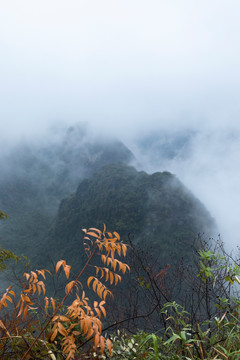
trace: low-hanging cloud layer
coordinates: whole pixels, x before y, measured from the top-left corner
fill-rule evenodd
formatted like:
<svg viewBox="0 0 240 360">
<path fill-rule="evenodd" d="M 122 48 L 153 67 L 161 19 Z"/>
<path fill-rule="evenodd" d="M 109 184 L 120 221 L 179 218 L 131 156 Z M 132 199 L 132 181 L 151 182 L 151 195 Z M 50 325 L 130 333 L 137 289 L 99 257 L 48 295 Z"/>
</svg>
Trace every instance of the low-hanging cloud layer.
<svg viewBox="0 0 240 360">
<path fill-rule="evenodd" d="M 135 139 L 151 132 L 164 131 L 176 133 L 191 129 L 195 132 L 188 155 L 184 157 L 179 155 L 168 161 L 157 161 L 159 154 L 152 154 L 148 159 L 141 154 L 145 166 L 151 171 L 167 169 L 174 172 L 206 205 L 218 222 L 224 239 L 229 244 L 236 246 L 240 238 L 238 228 L 240 208 L 240 165 L 240 121 L 240 44 L 239 40 L 240 26 L 239 18 L 240 4 L 238 0 L 214 0 L 210 1 L 174 0 L 170 1 L 152 0 L 147 1 L 77 0 L 58 0 L 35 2 L 28 0 L 12 0 L 1 3 L 0 22 L 0 44 L 1 48 L 0 67 L 0 139 L 2 144 L 14 143 L 23 137 L 37 137 L 53 124 L 70 124 L 80 121 L 91 123 L 92 128 L 108 136 L 117 136 L 133 149 Z"/>
<path fill-rule="evenodd" d="M 132 149 L 141 163 L 137 165 L 140 169 L 144 169 L 150 172 L 167 170 L 177 175 L 181 180 L 205 205 L 217 222 L 217 228 L 225 244 L 228 251 L 236 249 L 240 242 L 239 222 L 240 202 L 239 184 L 240 182 L 240 132 L 236 131 L 216 129 L 212 130 L 194 131 L 191 129 L 185 129 L 176 132 L 168 129 L 166 133 L 164 129 L 156 134 L 150 134 L 149 139 L 153 138 L 153 146 L 141 147 L 138 142 L 132 145 Z M 205 234 L 218 239 L 218 233 L 214 234 Z"/>
</svg>

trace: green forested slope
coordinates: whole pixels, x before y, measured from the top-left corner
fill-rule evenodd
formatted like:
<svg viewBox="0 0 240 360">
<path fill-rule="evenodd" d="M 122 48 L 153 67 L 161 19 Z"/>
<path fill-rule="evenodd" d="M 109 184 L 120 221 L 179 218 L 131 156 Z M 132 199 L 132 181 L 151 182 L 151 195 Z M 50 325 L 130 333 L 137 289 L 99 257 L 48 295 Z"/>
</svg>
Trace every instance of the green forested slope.
<svg viewBox="0 0 240 360">
<path fill-rule="evenodd" d="M 140 244 L 142 249 L 147 250 L 164 263 L 179 259 L 183 256 L 190 261 L 192 254 L 191 246 L 194 242 L 198 233 L 213 230 L 214 222 L 205 208 L 181 183 L 175 176 L 167 172 L 160 172 L 149 175 L 144 172 L 139 172 L 132 167 L 121 164 L 112 164 L 101 169 L 91 177 L 82 181 L 75 194 L 62 201 L 55 223 L 51 231 L 50 244 L 56 249 L 61 249 L 62 253 L 71 263 L 75 261 L 75 252 L 74 247 L 82 239 L 81 229 L 91 227 L 102 228 L 104 222 L 110 230 L 115 230 L 121 234 L 122 238 L 126 239 L 129 232 L 134 238 L 134 242 Z"/>
<path fill-rule="evenodd" d="M 122 161 L 128 163 L 133 157 L 132 153 L 120 142 L 114 139 L 97 139 L 82 126 L 75 126 L 56 134 L 47 134 L 47 138 L 35 143 L 27 142 L 18 144 L 4 156 L 0 155 L 0 209 L 6 212 L 9 216 L 8 221 L 0 225 L 0 243 L 18 254 L 24 254 L 30 257 L 34 262 L 40 258 L 42 248 L 46 246 L 47 233 L 56 214 L 61 200 L 75 191 L 80 181 L 89 176 L 98 169 L 107 164 Z"/>
</svg>

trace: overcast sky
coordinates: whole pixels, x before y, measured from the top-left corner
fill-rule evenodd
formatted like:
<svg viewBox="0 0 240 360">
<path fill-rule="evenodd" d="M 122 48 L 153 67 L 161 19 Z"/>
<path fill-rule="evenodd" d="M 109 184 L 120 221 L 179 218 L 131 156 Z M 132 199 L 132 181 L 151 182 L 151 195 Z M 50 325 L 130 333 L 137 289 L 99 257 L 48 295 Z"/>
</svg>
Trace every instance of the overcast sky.
<svg viewBox="0 0 240 360">
<path fill-rule="evenodd" d="M 129 144 L 138 135 L 157 128 L 180 130 L 189 127 L 199 131 L 196 144 L 187 160 L 167 164 L 201 199 L 221 224 L 225 237 L 234 239 L 234 244 L 238 243 L 238 228 L 240 213 L 240 147 L 238 134 L 240 130 L 240 4 L 239 0 L 118 0 L 40 0 L 0 0 L 0 138 L 14 140 L 22 136 L 36 135 L 53 123 L 73 123 L 77 121 L 87 121 L 109 133 L 118 135 Z M 234 139 L 229 133 L 237 135 Z"/>
</svg>

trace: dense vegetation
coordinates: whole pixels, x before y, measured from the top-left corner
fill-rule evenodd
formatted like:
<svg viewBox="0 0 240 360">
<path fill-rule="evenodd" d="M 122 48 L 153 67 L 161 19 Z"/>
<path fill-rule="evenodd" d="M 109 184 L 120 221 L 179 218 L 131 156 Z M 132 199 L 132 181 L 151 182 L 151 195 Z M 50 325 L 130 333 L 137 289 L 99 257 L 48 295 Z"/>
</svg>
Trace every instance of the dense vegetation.
<svg viewBox="0 0 240 360">
<path fill-rule="evenodd" d="M 239 299 L 240 271 L 240 262 L 225 254 L 222 243 L 218 241 L 213 249 L 205 245 L 205 250 L 199 250 L 198 267 L 198 272 L 190 275 L 186 273 L 184 279 L 187 283 L 186 290 L 192 298 L 191 306 L 186 308 L 174 300 L 165 302 L 159 311 L 159 328 L 153 333 L 147 333 L 139 329 L 136 334 L 130 334 L 125 331 L 119 331 L 109 337 L 114 341 L 113 352 L 113 359 L 149 359 L 192 360 L 196 359 L 203 360 L 235 360 L 240 359 L 240 303 Z M 156 285 L 152 280 L 149 290 Z M 104 359 L 109 358 L 105 355 Z"/>
<path fill-rule="evenodd" d="M 129 266 L 121 261 L 120 256 L 126 256 L 127 247 L 121 240 L 117 232 L 111 233 L 92 228 L 88 230 L 84 229 L 83 246 L 86 256 L 86 264 L 81 267 L 76 277 L 64 259 L 57 262 L 55 272 L 58 277 L 60 272 L 67 278 L 65 294 L 62 299 L 57 300 L 46 293 L 45 278 L 52 274 L 46 269 L 27 271 L 20 283 L 21 291 L 18 296 L 10 285 L 0 299 L 0 355 L 2 360 L 47 359 L 55 360 L 100 359 L 126 360 L 145 359 L 213 360 L 222 359 L 240 359 L 240 303 L 236 287 L 240 285 L 239 261 L 225 254 L 222 244 L 219 240 L 215 244 L 202 243 L 202 248 L 198 253 L 198 262 L 196 267 L 190 271 L 186 268 L 182 280 L 180 276 L 177 280 L 186 284 L 185 289 L 191 300 L 186 307 L 172 299 L 168 302 L 167 295 L 166 281 L 169 275 L 166 269 L 157 274 L 150 267 L 144 268 L 144 261 L 141 262 L 146 275 L 138 279 L 138 286 L 155 310 L 157 299 L 158 327 L 155 332 L 146 332 L 137 328 L 134 333 L 124 330 L 113 332 L 122 324 L 127 325 L 130 321 L 141 317 L 148 321 L 153 311 L 140 315 L 134 310 L 127 319 L 115 321 L 110 325 L 104 326 L 103 318 L 109 315 L 105 308 L 105 300 L 113 294 L 108 285 L 116 286 L 121 280 L 123 274 L 130 270 Z M 95 300 L 91 302 L 85 293 L 90 286 L 101 301 Z M 87 284 L 83 286 L 82 275 L 87 270 Z M 71 303 L 65 306 L 66 298 L 71 298 Z M 116 307 L 114 310 L 116 317 L 120 316 Z M 1 212 L 0 217 L 5 218 L 5 214 Z M 135 260 L 139 260 L 139 253 Z"/>
<path fill-rule="evenodd" d="M 112 164 L 102 168 L 91 177 L 82 181 L 78 187 L 76 193 L 62 201 L 51 234 L 50 242 L 56 248 L 62 249 L 65 257 L 75 263 L 75 253 L 73 247 L 80 235 L 79 226 L 93 226 L 101 229 L 103 223 L 108 224 L 109 229 L 116 229 L 126 240 L 129 233 L 134 236 L 133 243 L 140 246 L 142 250 L 147 251 L 158 258 L 158 263 L 164 266 L 168 263 L 177 263 L 183 256 L 186 262 L 192 260 L 193 246 L 199 232 L 213 232 L 214 222 L 204 207 L 180 182 L 177 178 L 168 172 L 156 173 L 149 175 L 144 172 L 138 172 L 134 168 L 121 164 Z"/>
</svg>

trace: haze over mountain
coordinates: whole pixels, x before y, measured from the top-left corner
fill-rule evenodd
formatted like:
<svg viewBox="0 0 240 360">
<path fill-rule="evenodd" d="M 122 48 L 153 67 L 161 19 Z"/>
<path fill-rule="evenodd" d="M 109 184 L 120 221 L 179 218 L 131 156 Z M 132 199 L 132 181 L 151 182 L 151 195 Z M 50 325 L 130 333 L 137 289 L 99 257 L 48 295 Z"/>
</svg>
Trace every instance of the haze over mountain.
<svg viewBox="0 0 240 360">
<path fill-rule="evenodd" d="M 178 257 L 191 258 L 192 246 L 198 234 L 206 232 L 208 236 L 212 236 L 215 229 L 213 219 L 204 207 L 175 176 L 168 172 L 156 173 L 149 175 L 145 172 L 138 172 L 132 167 L 127 167 L 126 164 L 139 164 L 139 159 L 122 143 L 117 140 L 95 136 L 86 125 L 76 125 L 45 136 L 47 140 L 36 143 L 24 143 L 12 149 L 6 157 L 2 156 L 1 161 L 0 190 L 0 208 L 9 215 L 8 221 L 1 225 L 0 237 L 2 245 L 19 254 L 25 254 L 35 263 L 43 265 L 46 254 L 48 260 L 56 254 L 60 257 L 70 257 L 77 241 L 81 240 L 81 229 L 88 227 L 102 227 L 104 222 L 111 231 L 117 231 L 126 238 L 128 233 L 132 234 L 143 249 L 156 246 L 165 262 L 177 248 Z M 191 138 L 188 136 L 164 151 L 164 147 L 159 150 L 163 158 L 171 157 Z M 142 151 L 147 154 L 148 148 L 141 145 Z M 75 253 L 69 261 L 76 262 Z M 153 136 L 152 145 L 156 147 Z"/>
<path fill-rule="evenodd" d="M 167 170 L 177 175 L 180 180 L 203 202 L 214 217 L 218 224 L 218 230 L 229 252 L 230 251 L 237 248 L 240 239 L 238 214 L 240 201 L 239 196 L 239 191 L 240 171 L 239 167 L 240 149 L 240 131 L 236 128 L 210 128 L 199 128 L 192 126 L 192 127 L 172 129 L 166 128 L 150 130 L 138 136 L 136 136 L 129 147 L 141 162 L 138 166 L 138 169 L 143 169 L 151 173 L 157 171 L 162 171 Z"/>
<path fill-rule="evenodd" d="M 240 101 L 240 68 L 239 18 L 240 4 L 238 0 L 220 1 L 215 0 L 196 2 L 188 0 L 166 2 L 161 0 L 112 2 L 108 0 L 86 2 L 74 0 L 70 3 L 63 0 L 42 1 L 37 3 L 27 0 L 2 2 L 0 17 L 0 41 L 2 52 L 0 62 L 0 116 L 1 128 L 0 133 L 1 155 L 8 152 L 9 146 L 14 146 L 24 138 L 36 142 L 46 137 L 46 129 L 54 125 L 56 130 L 63 124 L 69 126 L 76 122 L 87 122 L 98 136 L 107 138 L 118 137 L 138 158 L 138 167 L 149 172 L 169 171 L 175 174 L 207 207 L 217 220 L 223 239 L 230 250 L 239 244 L 240 182 L 239 160 L 240 156 Z M 186 133 L 192 133 L 188 148 L 171 158 L 165 158 L 159 153 L 157 136 L 162 140 L 162 133 L 167 134 L 165 143 Z M 149 143 L 143 150 L 142 146 L 148 139 Z"/>
<path fill-rule="evenodd" d="M 72 127 L 47 135 L 47 140 L 37 143 L 26 142 L 12 148 L 8 155 L 0 157 L 0 208 L 9 215 L 8 221 L 1 225 L 0 239 L 3 245 L 18 253 L 31 254 L 31 246 L 40 249 L 43 241 L 46 237 L 53 219 L 56 214 L 61 200 L 75 191 L 80 181 L 98 169 L 107 164 L 120 161 L 129 163 L 133 158 L 132 153 L 120 142 L 113 139 L 97 138 L 89 133 L 85 125 Z"/>
</svg>

